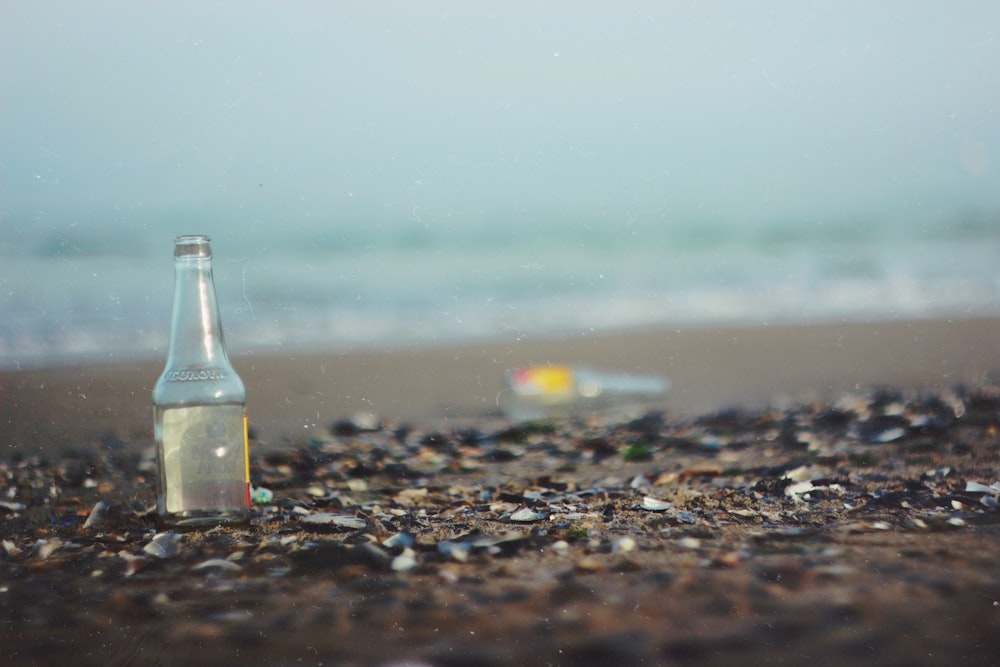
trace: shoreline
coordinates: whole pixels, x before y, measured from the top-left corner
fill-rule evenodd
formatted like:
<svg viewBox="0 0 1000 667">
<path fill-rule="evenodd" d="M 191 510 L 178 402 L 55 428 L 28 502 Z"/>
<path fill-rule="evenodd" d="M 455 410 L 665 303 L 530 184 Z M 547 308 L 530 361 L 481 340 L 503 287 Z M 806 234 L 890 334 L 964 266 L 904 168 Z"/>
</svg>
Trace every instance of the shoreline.
<svg viewBox="0 0 1000 667">
<path fill-rule="evenodd" d="M 263 442 L 302 438 L 325 430 L 333 421 L 364 412 L 385 420 L 427 425 L 491 418 L 498 414 L 496 403 L 506 369 L 528 364 L 578 364 L 604 371 L 668 376 L 673 385 L 660 406 L 669 416 L 698 414 L 733 407 L 751 408 L 826 399 L 861 388 L 890 387 L 917 390 L 938 390 L 981 381 L 1000 370 L 1000 317 L 882 321 L 743 327 L 646 329 L 560 338 L 341 352 L 293 351 L 280 355 L 233 355 L 233 364 L 247 385 L 249 420 Z M 5 410 L 0 422 L 0 447 L 5 451 L 60 448 L 104 437 L 129 441 L 151 440 L 150 392 L 162 369 L 162 361 L 138 361 L 0 371 L 0 393 Z"/>
</svg>

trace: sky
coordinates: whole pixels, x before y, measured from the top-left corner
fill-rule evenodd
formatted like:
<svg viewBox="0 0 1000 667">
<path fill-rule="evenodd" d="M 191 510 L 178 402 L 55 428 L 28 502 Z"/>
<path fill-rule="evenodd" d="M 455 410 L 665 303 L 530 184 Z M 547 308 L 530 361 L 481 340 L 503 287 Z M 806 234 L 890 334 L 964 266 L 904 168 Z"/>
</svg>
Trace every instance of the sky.
<svg viewBox="0 0 1000 667">
<path fill-rule="evenodd" d="M 530 225 L 571 220 L 598 225 L 625 219 L 652 223 L 689 220 L 813 219 L 875 213 L 903 217 L 959 208 L 1000 212 L 1000 4 L 991 0 L 786 2 L 465 2 L 275 2 L 247 1 L 146 3 L 6 0 L 0 7 L 0 232 L 0 253 L 11 253 L 47 234 L 75 234 L 83 240 L 91 229 L 147 232 L 180 219 L 214 216 L 259 234 L 351 224 Z"/>
</svg>

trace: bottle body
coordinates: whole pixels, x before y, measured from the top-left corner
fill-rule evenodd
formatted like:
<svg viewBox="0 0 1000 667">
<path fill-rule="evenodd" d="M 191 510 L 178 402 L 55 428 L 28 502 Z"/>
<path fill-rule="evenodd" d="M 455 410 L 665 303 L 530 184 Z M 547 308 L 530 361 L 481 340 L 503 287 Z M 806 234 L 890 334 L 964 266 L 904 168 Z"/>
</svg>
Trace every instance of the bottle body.
<svg viewBox="0 0 1000 667">
<path fill-rule="evenodd" d="M 169 352 L 165 368 L 153 390 L 154 434 L 157 448 L 158 470 L 157 506 L 161 517 L 170 525 L 193 528 L 247 522 L 250 516 L 250 488 L 245 386 L 230 363 L 224 342 L 213 280 L 209 239 L 205 236 L 182 236 L 175 240 L 175 288 Z"/>
</svg>

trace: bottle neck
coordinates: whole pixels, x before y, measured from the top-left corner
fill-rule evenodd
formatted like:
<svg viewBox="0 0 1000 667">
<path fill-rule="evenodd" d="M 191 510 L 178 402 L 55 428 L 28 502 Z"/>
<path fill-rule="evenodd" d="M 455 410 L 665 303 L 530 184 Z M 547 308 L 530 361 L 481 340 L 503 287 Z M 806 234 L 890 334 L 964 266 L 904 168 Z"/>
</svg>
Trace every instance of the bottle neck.
<svg viewBox="0 0 1000 667">
<path fill-rule="evenodd" d="M 218 366 L 229 367 L 214 284 L 210 250 L 203 253 L 175 253 L 175 287 L 169 352 L 167 362 L 167 368 L 200 368 Z"/>
</svg>

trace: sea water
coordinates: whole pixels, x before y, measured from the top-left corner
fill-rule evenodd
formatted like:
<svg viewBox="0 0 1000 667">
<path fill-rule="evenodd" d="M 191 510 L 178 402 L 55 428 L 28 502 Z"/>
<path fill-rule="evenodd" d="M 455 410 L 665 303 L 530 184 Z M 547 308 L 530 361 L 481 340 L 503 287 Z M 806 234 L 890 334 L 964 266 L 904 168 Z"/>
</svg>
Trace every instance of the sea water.
<svg viewBox="0 0 1000 667">
<path fill-rule="evenodd" d="M 229 348 L 234 355 L 373 348 L 586 335 L 636 327 L 678 327 L 997 314 L 1000 235 L 998 88 L 1000 3 L 982 0 L 950 5 L 923 0 L 873 7 L 871 3 L 572 3 L 517 3 L 500 13 L 487 3 L 366 3 L 319 3 L 306 12 L 221 0 L 196 11 L 174 3 L 153 16 L 136 3 L 11 2 L 0 35 L 0 99 L 0 365 L 8 367 L 165 357 L 173 279 L 169 248 L 175 235 L 205 232 L 213 237 L 215 279 Z"/>
<path fill-rule="evenodd" d="M 336 351 L 600 334 L 629 328 L 752 325 L 908 318 L 986 316 L 1000 313 L 1000 234 L 996 214 L 956 209 L 920 218 L 823 218 L 767 221 L 658 219 L 580 222 L 570 219 L 421 222 L 406 215 L 374 225 L 362 220 L 283 226 L 277 235 L 271 225 L 236 218 L 208 223 L 122 227 L 95 225 L 76 233 L 72 227 L 42 233 L 23 232 L 0 247 L 5 286 L 0 298 L 0 364 L 7 369 L 52 364 L 163 358 L 167 345 L 173 278 L 169 251 L 172 238 L 180 232 L 210 232 L 216 253 L 215 276 L 227 341 L 232 354 L 291 353 L 305 348 Z"/>
</svg>

